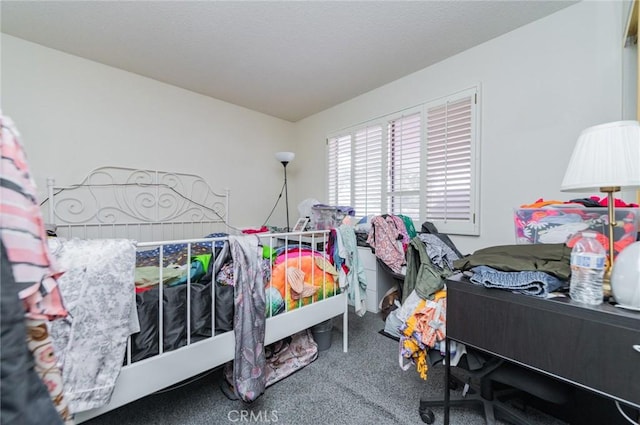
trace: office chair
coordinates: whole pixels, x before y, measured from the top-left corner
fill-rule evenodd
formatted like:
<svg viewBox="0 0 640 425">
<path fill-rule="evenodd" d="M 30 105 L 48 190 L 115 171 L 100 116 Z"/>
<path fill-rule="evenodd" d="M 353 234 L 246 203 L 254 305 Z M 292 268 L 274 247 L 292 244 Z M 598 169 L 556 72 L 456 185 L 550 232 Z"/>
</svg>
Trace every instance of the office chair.
<svg viewBox="0 0 640 425">
<path fill-rule="evenodd" d="M 456 407 L 473 405 L 482 407 L 487 425 L 495 425 L 497 417 L 515 425 L 528 425 L 532 424 L 523 413 L 524 407 L 519 408 L 508 401 L 519 400 L 525 404 L 535 398 L 545 403 L 560 405 L 567 403 L 570 399 L 571 387 L 558 381 L 496 357 L 489 357 L 480 369 L 470 370 L 469 365 L 463 358 L 459 364 L 451 369 L 463 370 L 464 379 L 451 373 L 450 378 L 450 386 L 454 389 L 465 386 L 461 394 L 451 394 L 449 403 L 450 407 Z M 422 421 L 428 424 L 434 423 L 435 416 L 431 408 L 444 406 L 444 398 L 421 398 L 419 406 L 419 413 Z"/>
</svg>

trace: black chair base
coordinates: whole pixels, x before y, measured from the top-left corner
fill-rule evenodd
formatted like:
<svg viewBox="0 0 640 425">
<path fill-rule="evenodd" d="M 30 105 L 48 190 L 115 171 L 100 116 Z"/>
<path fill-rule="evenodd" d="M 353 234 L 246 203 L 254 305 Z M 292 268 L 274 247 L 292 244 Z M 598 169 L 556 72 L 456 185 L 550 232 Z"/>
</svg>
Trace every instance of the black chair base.
<svg viewBox="0 0 640 425">
<path fill-rule="evenodd" d="M 569 391 L 567 385 L 520 367 L 501 360 L 492 359 L 480 370 L 473 372 L 465 371 L 468 375 L 467 382 L 469 386 L 467 391 L 450 394 L 449 403 L 450 407 L 474 406 L 482 408 L 487 425 L 496 425 L 496 418 L 515 425 L 534 425 L 524 413 L 527 402 L 536 399 L 557 405 L 567 403 L 569 398 Z M 419 412 L 422 421 L 428 424 L 434 423 L 435 417 L 432 407 L 445 407 L 443 398 L 420 399 Z M 463 386 L 464 382 L 458 377 L 451 373 L 449 387 L 453 389 Z M 514 404 L 515 399 L 523 401 L 523 406 L 519 407 Z M 471 385 L 472 379 L 479 383 L 479 388 Z"/>
<path fill-rule="evenodd" d="M 486 425 L 495 425 L 497 418 L 515 425 L 535 425 L 519 409 L 506 402 L 521 392 L 516 390 L 510 390 L 496 391 L 493 395 L 494 399 L 490 400 L 483 397 L 480 393 L 475 390 L 471 390 L 465 394 L 451 394 L 449 404 L 450 408 L 461 407 L 478 407 L 482 409 L 485 419 Z M 445 402 L 441 399 L 421 399 L 419 406 L 419 413 L 423 422 L 430 424 L 435 423 L 435 415 L 432 408 L 437 407 L 443 407 Z"/>
</svg>

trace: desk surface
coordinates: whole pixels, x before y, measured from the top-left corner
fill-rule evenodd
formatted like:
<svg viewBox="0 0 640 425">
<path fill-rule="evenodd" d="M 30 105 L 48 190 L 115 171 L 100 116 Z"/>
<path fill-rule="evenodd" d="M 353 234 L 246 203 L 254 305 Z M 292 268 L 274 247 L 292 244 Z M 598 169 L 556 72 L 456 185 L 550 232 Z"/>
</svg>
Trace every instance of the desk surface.
<svg viewBox="0 0 640 425">
<path fill-rule="evenodd" d="M 640 408 L 640 313 L 626 310 L 607 304 L 588 306 L 571 301 L 568 297 L 545 299 L 513 293 L 499 289 L 488 289 L 471 283 L 460 274 L 447 281 L 447 338 L 472 346 L 606 396 Z"/>
</svg>

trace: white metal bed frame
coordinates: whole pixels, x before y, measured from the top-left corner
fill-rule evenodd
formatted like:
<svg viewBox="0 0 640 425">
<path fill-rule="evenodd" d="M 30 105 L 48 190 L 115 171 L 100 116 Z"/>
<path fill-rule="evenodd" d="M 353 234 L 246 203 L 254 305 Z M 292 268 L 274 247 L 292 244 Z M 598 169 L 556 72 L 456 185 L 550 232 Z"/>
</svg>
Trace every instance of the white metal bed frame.
<svg viewBox="0 0 640 425">
<path fill-rule="evenodd" d="M 215 229 L 231 233 L 227 227 L 229 191 L 219 195 L 198 175 L 116 167 L 101 167 L 91 172 L 80 184 L 63 187 L 56 187 L 52 178 L 48 179 L 48 199 L 42 205 L 48 209 L 48 223 L 55 225 L 57 233 L 60 237 L 99 238 L 126 238 L 138 241 L 138 248 L 143 249 L 179 243 L 216 242 L 226 237 L 201 238 Z M 75 421 L 79 423 L 100 415 L 126 404 L 212 369 L 234 359 L 235 353 L 235 339 L 233 331 L 215 334 L 215 293 L 212 286 L 212 337 L 196 342 L 190 341 L 190 291 L 187 289 L 187 345 L 171 351 L 163 352 L 163 344 L 159 342 L 159 354 L 131 364 L 131 339 L 127 345 L 126 361 L 118 377 L 110 402 L 104 406 L 76 414 Z M 265 333 L 265 346 L 336 316 L 343 314 L 343 351 L 347 353 L 348 339 L 348 306 L 347 293 L 344 289 L 340 294 L 267 318 Z M 317 242 L 326 242 L 328 231 L 318 232 L 298 232 L 271 234 L 257 234 L 262 245 L 275 246 L 284 244 L 310 242 L 314 248 Z M 159 337 L 162 342 L 162 302 L 159 302 Z M 159 300 L 163 300 L 161 284 Z M 176 234 L 185 235 L 177 239 Z"/>
</svg>

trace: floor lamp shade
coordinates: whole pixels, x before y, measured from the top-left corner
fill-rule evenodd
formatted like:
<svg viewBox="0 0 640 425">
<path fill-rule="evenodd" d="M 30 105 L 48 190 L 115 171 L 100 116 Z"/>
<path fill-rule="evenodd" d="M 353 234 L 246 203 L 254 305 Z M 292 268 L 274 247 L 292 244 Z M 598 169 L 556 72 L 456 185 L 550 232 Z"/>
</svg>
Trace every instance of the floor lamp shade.
<svg viewBox="0 0 640 425">
<path fill-rule="evenodd" d="M 277 152 L 275 155 L 276 159 L 280 162 L 285 162 L 287 163 L 292 161 L 295 157 L 295 153 L 291 152 Z"/>
</svg>

